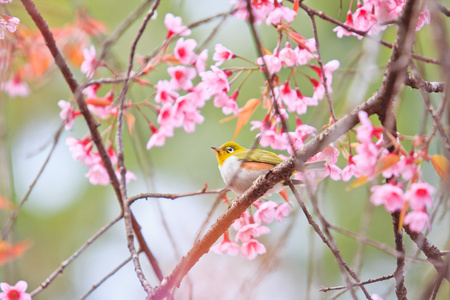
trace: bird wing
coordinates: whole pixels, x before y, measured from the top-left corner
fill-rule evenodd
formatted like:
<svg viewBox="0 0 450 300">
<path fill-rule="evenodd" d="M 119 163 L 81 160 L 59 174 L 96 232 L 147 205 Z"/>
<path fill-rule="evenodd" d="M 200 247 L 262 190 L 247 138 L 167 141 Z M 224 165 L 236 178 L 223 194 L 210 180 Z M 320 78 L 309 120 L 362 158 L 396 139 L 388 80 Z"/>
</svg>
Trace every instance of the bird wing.
<svg viewBox="0 0 450 300">
<path fill-rule="evenodd" d="M 284 160 L 283 159 L 274 153 L 264 150 L 259 150 L 261 149 L 255 150 L 249 149 L 236 153 L 235 155 L 239 160 L 247 162 L 256 162 L 274 165 L 274 166 L 282 162 Z"/>
</svg>

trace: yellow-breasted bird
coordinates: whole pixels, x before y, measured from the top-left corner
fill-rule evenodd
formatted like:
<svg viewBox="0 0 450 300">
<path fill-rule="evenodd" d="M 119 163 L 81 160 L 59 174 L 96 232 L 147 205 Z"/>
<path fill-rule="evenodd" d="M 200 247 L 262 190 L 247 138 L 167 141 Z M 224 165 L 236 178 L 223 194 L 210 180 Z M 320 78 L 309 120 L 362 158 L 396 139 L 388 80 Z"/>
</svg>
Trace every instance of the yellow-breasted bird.
<svg viewBox="0 0 450 300">
<path fill-rule="evenodd" d="M 269 151 L 258 149 L 247 149 L 234 142 L 227 142 L 218 148 L 211 147 L 216 154 L 219 165 L 219 169 L 222 177 L 227 186 L 235 193 L 239 195 L 243 194 L 253 183 L 259 176 L 266 173 L 284 160 L 274 153 Z M 310 171 L 324 170 L 325 161 L 309 162 L 304 164 L 303 171 Z M 265 194 L 267 195 L 282 191 L 284 187 L 283 183 L 278 183 Z"/>
</svg>

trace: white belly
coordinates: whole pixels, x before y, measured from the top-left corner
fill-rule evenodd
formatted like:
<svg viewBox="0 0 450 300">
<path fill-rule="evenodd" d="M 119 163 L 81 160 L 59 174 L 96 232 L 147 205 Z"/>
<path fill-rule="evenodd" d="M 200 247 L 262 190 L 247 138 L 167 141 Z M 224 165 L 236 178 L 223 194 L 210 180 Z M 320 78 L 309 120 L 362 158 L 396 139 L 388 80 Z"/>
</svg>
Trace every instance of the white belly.
<svg viewBox="0 0 450 300">
<path fill-rule="evenodd" d="M 226 184 L 232 191 L 238 195 L 243 194 L 247 189 L 251 187 L 253 183 L 259 176 L 264 174 L 268 172 L 267 170 L 253 170 L 249 171 L 244 169 L 240 169 L 241 162 L 234 156 L 230 156 L 220 167 L 220 172 L 223 179 Z M 265 196 L 275 193 L 283 189 L 283 185 L 280 182 L 276 185 L 265 194 Z"/>
</svg>

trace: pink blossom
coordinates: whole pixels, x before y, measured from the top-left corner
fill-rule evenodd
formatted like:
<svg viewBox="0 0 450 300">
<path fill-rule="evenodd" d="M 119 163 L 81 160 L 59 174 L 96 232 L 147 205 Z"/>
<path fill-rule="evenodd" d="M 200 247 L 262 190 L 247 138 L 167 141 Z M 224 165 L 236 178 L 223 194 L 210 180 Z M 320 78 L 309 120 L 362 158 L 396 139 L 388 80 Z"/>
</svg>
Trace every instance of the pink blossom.
<svg viewBox="0 0 450 300">
<path fill-rule="evenodd" d="M 332 83 L 333 75 L 332 73 L 339 67 L 340 63 L 338 60 L 331 60 L 323 66 L 323 69 L 325 74 L 328 92 L 331 93 L 332 91 L 331 85 Z M 322 75 L 321 79 L 324 80 Z"/>
<path fill-rule="evenodd" d="M 352 32 L 347 31 L 347 30 L 340 26 L 338 26 L 333 29 L 337 34 L 337 37 L 340 38 L 344 37 L 342 36 L 347 36 L 354 35 L 354 33 Z M 353 18 L 351 10 L 350 9 L 347 13 L 346 22 L 345 20 L 344 24 L 352 28 L 354 27 Z"/>
<path fill-rule="evenodd" d="M 252 239 L 252 238 L 262 236 L 260 235 L 266 234 L 270 232 L 270 228 L 254 223 L 250 223 L 252 224 L 247 224 L 241 227 L 238 231 L 235 237 L 235 241 L 237 242 L 238 241 L 247 242 Z"/>
<path fill-rule="evenodd" d="M 178 127 L 182 125 L 182 119 L 176 119 L 175 117 L 174 104 L 169 103 L 165 103 L 159 111 L 157 121 L 162 127 L 168 128 L 172 128 Z"/>
<path fill-rule="evenodd" d="M 372 14 L 370 5 L 363 5 L 359 4 L 357 9 L 354 13 L 353 16 L 354 28 L 360 31 L 367 32 L 369 33 L 367 34 L 375 34 L 379 32 L 380 28 L 378 25 L 378 21 L 374 14 Z M 363 38 L 359 35 L 357 35 L 358 39 L 359 39 Z"/>
<path fill-rule="evenodd" d="M 14 33 L 15 32 L 20 21 L 17 17 L 13 17 L 6 15 L 4 15 L 0 14 L 0 39 L 4 39 L 6 30 L 7 30 L 12 33 Z"/>
<path fill-rule="evenodd" d="M 214 106 L 219 108 L 221 107 L 222 108 L 222 112 L 226 115 L 232 114 L 237 115 L 239 111 L 238 105 L 237 104 L 236 99 L 238 95 L 238 91 L 235 91 L 232 96 L 229 97 L 225 92 L 218 93 L 214 98 Z"/>
<path fill-rule="evenodd" d="M 158 129 L 152 125 L 151 124 L 152 134 L 147 144 L 147 148 L 148 150 L 155 146 L 163 146 L 167 137 L 172 137 L 173 135 L 173 128 L 171 127 L 164 127 L 162 126 Z"/>
<path fill-rule="evenodd" d="M 204 106 L 206 101 L 210 99 L 212 95 L 211 96 L 211 92 L 208 88 L 207 84 L 203 82 L 200 82 L 190 90 L 190 94 L 185 95 L 190 97 L 190 101 L 196 106 L 194 107 L 200 108 Z"/>
<path fill-rule="evenodd" d="M 194 50 L 197 44 L 195 40 L 193 39 L 189 39 L 185 40 L 181 37 L 177 42 L 175 47 L 174 50 L 174 55 L 182 64 L 189 65 L 195 62 L 197 56 Z"/>
<path fill-rule="evenodd" d="M 275 212 L 275 218 L 278 222 L 282 222 L 283 218 L 287 217 L 289 215 L 290 211 L 290 207 L 289 203 L 285 202 L 285 203 L 280 204 L 276 207 Z"/>
<path fill-rule="evenodd" d="M 237 231 L 238 231 L 244 226 L 250 223 L 250 214 L 247 210 L 243 212 L 240 218 L 236 219 L 233 224 L 233 228 Z"/>
<path fill-rule="evenodd" d="M 357 146 L 355 150 L 357 154 L 353 157 L 353 161 L 354 161 L 361 175 L 367 176 L 370 180 L 375 174 L 375 168 L 378 158 L 380 152 L 376 145 L 372 143 L 368 143 L 366 144 L 361 144 Z"/>
<path fill-rule="evenodd" d="M 291 67 L 297 64 L 298 60 L 295 50 L 291 48 L 289 42 L 286 42 L 285 46 L 284 48 L 280 50 L 279 57 L 280 60 L 282 64 L 288 67 Z"/>
<path fill-rule="evenodd" d="M 297 13 L 293 10 L 292 9 L 285 6 L 279 5 L 269 13 L 266 19 L 266 24 L 269 25 L 271 24 L 275 26 L 284 22 L 289 24 L 290 23 L 294 20 Z"/>
<path fill-rule="evenodd" d="M 13 1 L 11 0 L 0 0 L 0 4 L 5 4 L 10 3 Z"/>
<path fill-rule="evenodd" d="M 248 258 L 249 260 L 253 260 L 258 254 L 262 254 L 266 252 L 266 250 L 265 246 L 256 240 L 255 239 L 251 239 L 248 241 L 243 243 L 241 249 L 241 255 L 244 257 Z"/>
<path fill-rule="evenodd" d="M 212 94 L 217 94 L 223 92 L 228 92 L 230 88 L 230 85 L 228 81 L 228 75 L 223 71 L 216 66 L 212 65 L 214 66 L 211 66 L 211 71 L 207 71 L 200 74 L 202 81 L 208 85 L 210 90 Z"/>
<path fill-rule="evenodd" d="M 318 153 L 310 159 L 310 161 L 323 160 L 327 161 L 325 165 L 326 169 L 325 171 L 320 171 L 316 172 L 319 178 L 324 178 L 328 176 L 334 180 L 341 180 L 341 175 L 342 170 L 336 165 L 337 161 L 337 157 L 339 156 L 339 151 L 334 146 L 330 144 L 330 145 L 326 147 L 323 151 Z"/>
<path fill-rule="evenodd" d="M 318 81 L 312 78 L 310 78 L 311 83 L 312 83 L 314 88 L 314 92 L 312 98 L 316 100 L 322 100 L 325 94 L 325 88 L 322 82 L 318 82 Z"/>
<path fill-rule="evenodd" d="M 18 97 L 18 96 L 22 97 L 26 97 L 30 94 L 30 90 L 28 85 L 17 76 L 14 76 L 13 78 L 5 82 L 0 84 L 0 90 L 4 91 L 8 94 L 10 98 Z"/>
<path fill-rule="evenodd" d="M 416 210 L 411 212 L 410 212 L 405 216 L 404 223 L 405 225 L 409 225 L 410 230 L 414 232 L 418 232 L 422 231 L 425 227 L 426 225 L 429 229 L 431 228 L 430 219 L 428 213 L 422 210 Z"/>
<path fill-rule="evenodd" d="M 102 86 L 100 85 L 96 84 L 94 85 L 90 85 L 84 89 L 83 89 L 82 93 L 87 96 L 85 97 L 87 98 L 97 98 L 97 90 Z"/>
<path fill-rule="evenodd" d="M 230 240 L 228 236 L 228 230 L 224 235 L 223 240 L 218 244 L 214 245 L 211 249 L 213 251 L 218 254 L 228 254 L 234 256 L 238 255 L 240 251 L 240 246 L 236 243 Z"/>
<path fill-rule="evenodd" d="M 274 8 L 274 4 L 269 1 L 260 1 L 258 2 L 252 1 L 251 6 L 252 10 L 252 14 L 254 18 L 254 24 L 259 25 L 267 16 Z M 249 15 L 247 8 L 247 4 L 246 0 L 234 0 L 230 2 L 233 4 L 233 15 L 238 18 L 248 21 Z"/>
<path fill-rule="evenodd" d="M 418 31 L 426 24 L 430 24 L 431 17 L 430 16 L 430 11 L 425 7 L 421 12 L 419 15 L 418 20 L 416 27 L 416 31 Z"/>
<path fill-rule="evenodd" d="M 196 61 L 195 59 L 194 65 L 196 69 L 199 74 L 205 71 L 206 69 L 206 64 L 208 56 L 208 49 L 204 49 L 197 57 Z"/>
<path fill-rule="evenodd" d="M 66 130 L 70 130 L 73 126 L 74 120 L 76 116 L 80 115 L 80 112 L 75 110 L 72 106 L 71 103 L 63 100 L 58 101 L 58 106 L 61 108 L 60 117 L 65 123 L 65 128 Z"/>
<path fill-rule="evenodd" d="M 194 68 L 192 68 L 181 66 L 177 66 L 173 67 L 169 67 L 167 70 L 170 76 L 172 77 L 170 81 L 170 84 L 173 90 L 188 90 L 193 87 L 192 80 L 196 76 L 196 72 Z"/>
<path fill-rule="evenodd" d="M 230 60 L 236 57 L 236 55 L 230 50 L 225 47 L 221 44 L 216 44 L 215 47 L 215 52 L 212 59 L 217 62 L 216 63 L 215 66 L 219 66 L 225 62 L 225 61 Z"/>
<path fill-rule="evenodd" d="M 276 129 L 275 125 L 273 125 L 259 133 L 259 134 L 256 136 L 260 138 L 260 145 L 263 147 L 268 147 L 272 145 L 275 141 L 276 137 L 278 134 L 276 131 Z"/>
<path fill-rule="evenodd" d="M 164 23 L 168 31 L 166 38 L 170 38 L 173 34 L 177 34 L 180 36 L 186 36 L 191 34 L 191 30 L 186 27 L 186 26 L 182 25 L 182 21 L 181 17 L 175 17 L 173 14 L 169 13 L 165 15 Z"/>
<path fill-rule="evenodd" d="M 178 98 L 173 109 L 174 109 L 174 118 L 181 121 L 182 124 L 185 131 L 189 133 L 195 131 L 195 124 L 199 124 L 203 122 L 204 118 L 196 108 L 194 104 L 189 100 L 189 97 L 183 96 Z"/>
<path fill-rule="evenodd" d="M 267 66 L 267 69 L 270 74 L 272 75 L 275 73 L 280 71 L 282 67 L 282 65 L 281 60 L 277 57 L 279 56 L 271 55 L 265 55 L 261 58 L 260 56 L 257 60 L 257 62 L 260 66 L 264 66 L 264 62 Z"/>
<path fill-rule="evenodd" d="M 84 60 L 81 65 L 80 69 L 82 73 L 85 73 L 87 78 L 90 79 L 92 78 L 95 72 L 95 70 L 98 65 L 96 58 L 96 52 L 95 48 L 92 44 L 89 49 L 85 49 L 83 50 Z"/>
<path fill-rule="evenodd" d="M 408 189 L 405 194 L 405 200 L 408 200 L 412 209 L 415 210 L 422 210 L 426 208 L 424 207 L 432 208 L 433 202 L 431 196 L 435 191 L 434 187 L 425 182 L 419 182 L 417 183 L 412 183 Z"/>
<path fill-rule="evenodd" d="M 360 175 L 360 173 L 357 166 L 356 165 L 353 161 L 352 156 L 350 156 L 349 159 L 349 161 L 347 165 L 342 171 L 342 180 L 345 182 L 349 181 L 352 177 L 358 178 Z"/>
<path fill-rule="evenodd" d="M 101 161 L 99 155 L 92 152 L 92 143 L 90 139 L 86 138 L 79 140 L 69 136 L 66 140 L 66 144 L 67 144 L 74 160 L 77 160 L 83 163 L 89 167 Z"/>
<path fill-rule="evenodd" d="M 132 180 L 136 180 L 137 178 L 137 176 L 132 172 L 128 170 L 126 170 L 125 178 L 126 182 L 127 183 L 128 183 Z M 120 179 L 121 181 L 121 174 L 120 170 L 117 169 L 115 172 L 115 174 L 119 181 Z"/>
<path fill-rule="evenodd" d="M 21 280 L 16 283 L 14 287 L 5 282 L 0 283 L 0 287 L 2 291 L 2 293 L 0 293 L 0 299 L 5 300 L 30 300 L 32 299 L 30 295 L 31 294 L 26 293 L 27 288 L 28 286 L 27 282 Z"/>
<path fill-rule="evenodd" d="M 105 167 L 100 163 L 98 163 L 91 166 L 90 167 L 90 171 L 89 169 L 88 173 L 84 176 L 89 179 L 89 182 L 93 185 L 108 185 L 108 184 L 110 180 L 108 173 Z"/>
<path fill-rule="evenodd" d="M 298 99 L 296 91 L 291 89 L 289 80 L 288 82 L 287 80 L 284 85 L 280 86 L 279 89 L 276 89 L 276 92 L 279 92 L 279 95 L 281 99 L 287 107 L 288 111 L 291 112 L 296 111 L 297 107 L 297 103 Z"/>
<path fill-rule="evenodd" d="M 168 80 L 159 80 L 156 86 L 156 91 L 155 102 L 164 104 L 167 103 L 173 103 L 179 96 L 179 94 L 174 90 L 173 90 L 171 85 Z"/>
<path fill-rule="evenodd" d="M 256 223 L 271 223 L 274 219 L 276 215 L 275 214 L 275 209 L 278 205 L 277 203 L 272 201 L 268 201 L 264 202 L 257 201 L 253 204 L 257 207 L 257 211 L 256 211 L 253 216 Z"/>
<path fill-rule="evenodd" d="M 403 191 L 400 187 L 393 184 L 386 184 L 382 185 L 374 186 L 371 189 L 372 196 L 371 194 L 370 200 L 374 205 L 378 206 L 383 204 L 388 212 L 392 213 L 401 209 L 403 205 L 403 201 L 404 197 Z"/>
<path fill-rule="evenodd" d="M 299 65 L 304 65 L 308 64 L 310 60 L 315 58 L 318 56 L 313 52 L 316 52 L 316 43 L 314 38 L 310 38 L 312 39 L 306 39 L 304 43 L 304 47 L 297 46 L 294 50 L 297 56 L 297 60 L 296 64 Z"/>
<path fill-rule="evenodd" d="M 361 123 L 361 125 L 357 127 L 356 128 L 356 137 L 359 142 L 364 144 L 371 143 L 372 143 L 372 138 L 375 132 L 374 128 L 371 121 L 370 121 L 368 117 L 368 113 L 362 110 L 358 112 L 358 117 Z"/>
</svg>

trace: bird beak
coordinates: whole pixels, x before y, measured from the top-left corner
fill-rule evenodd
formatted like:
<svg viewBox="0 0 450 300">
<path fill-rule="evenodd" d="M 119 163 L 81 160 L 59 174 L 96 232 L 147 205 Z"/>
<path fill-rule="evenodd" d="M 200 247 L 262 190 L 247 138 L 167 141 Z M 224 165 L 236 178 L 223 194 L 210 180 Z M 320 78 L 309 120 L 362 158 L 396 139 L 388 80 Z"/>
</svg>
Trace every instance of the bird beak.
<svg viewBox="0 0 450 300">
<path fill-rule="evenodd" d="M 218 154 L 220 151 L 220 149 L 215 147 L 211 147 L 216 154 Z"/>
</svg>

